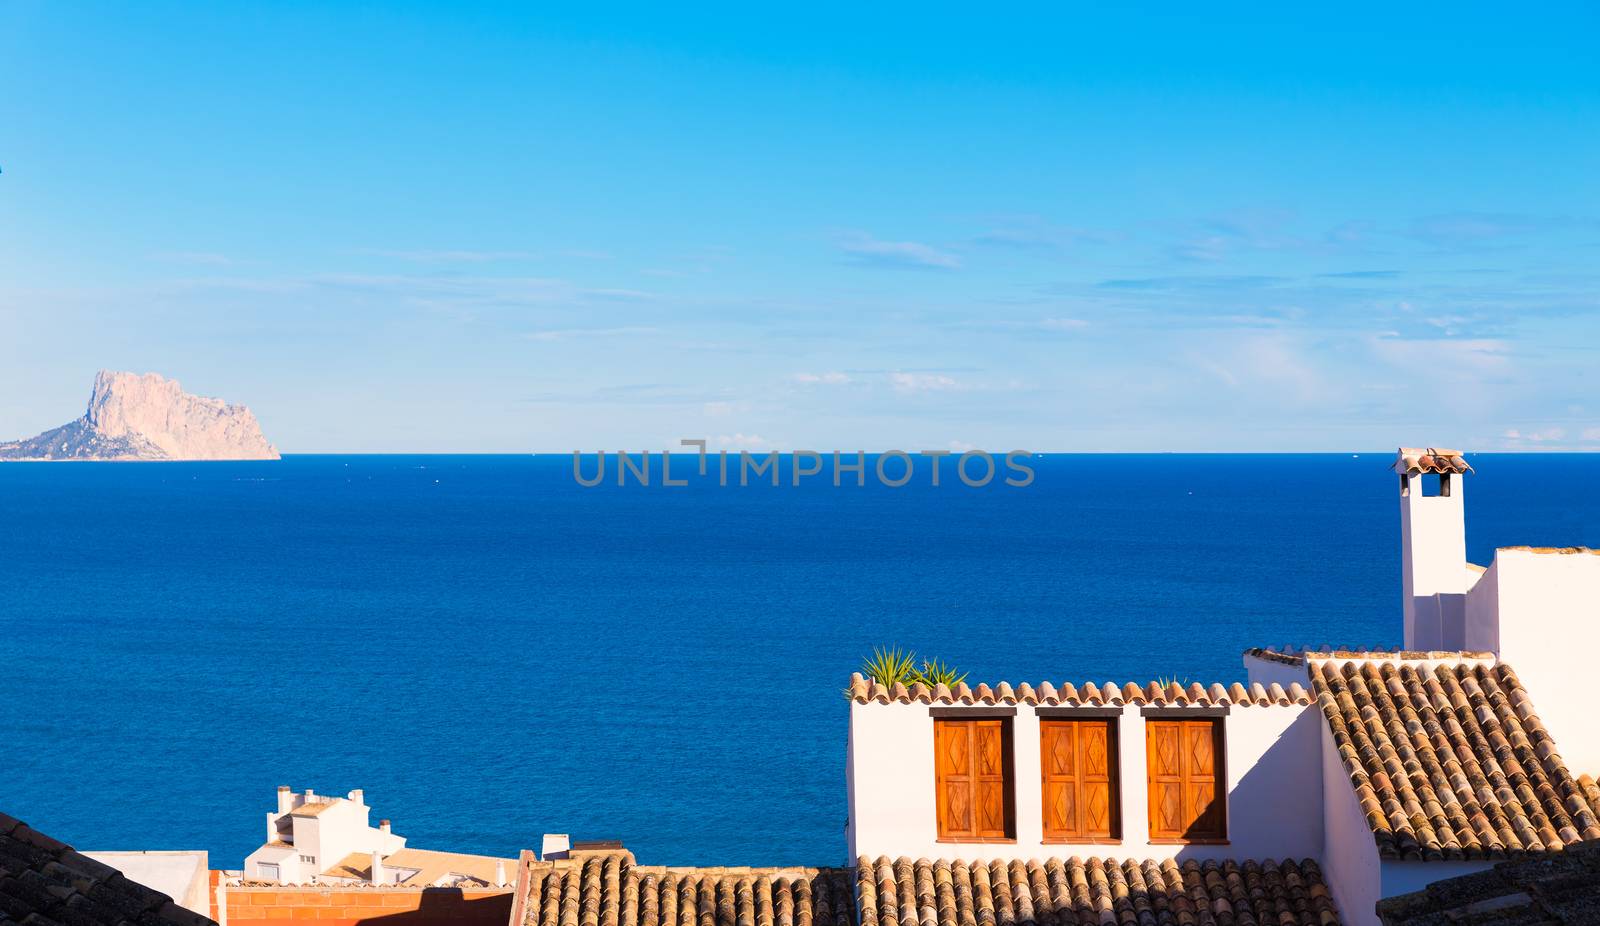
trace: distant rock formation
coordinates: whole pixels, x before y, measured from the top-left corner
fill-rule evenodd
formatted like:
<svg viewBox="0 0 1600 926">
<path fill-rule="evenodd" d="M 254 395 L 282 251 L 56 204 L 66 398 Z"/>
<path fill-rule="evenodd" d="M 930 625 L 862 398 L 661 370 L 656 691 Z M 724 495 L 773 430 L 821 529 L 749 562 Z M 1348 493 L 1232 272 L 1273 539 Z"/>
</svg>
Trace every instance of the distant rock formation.
<svg viewBox="0 0 1600 926">
<path fill-rule="evenodd" d="M 254 415 L 244 406 L 230 405 L 219 399 L 196 396 L 183 392 L 179 383 L 151 372 L 142 376 L 125 372 L 99 371 L 85 416 L 29 439 L 0 444 L 0 460 L 240 460 L 279 459 L 278 451 L 266 441 Z"/>
</svg>

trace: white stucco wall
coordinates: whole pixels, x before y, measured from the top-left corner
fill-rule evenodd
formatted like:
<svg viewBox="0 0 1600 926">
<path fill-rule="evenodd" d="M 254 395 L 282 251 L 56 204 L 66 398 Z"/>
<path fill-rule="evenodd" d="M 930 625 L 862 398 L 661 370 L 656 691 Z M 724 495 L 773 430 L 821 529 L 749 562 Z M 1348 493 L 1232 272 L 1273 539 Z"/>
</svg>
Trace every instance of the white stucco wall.
<svg viewBox="0 0 1600 926">
<path fill-rule="evenodd" d="M 1122 839 L 1116 844 L 1043 842 L 1039 716 L 1064 716 L 1045 706 L 1017 704 L 1012 718 L 1016 840 L 1007 842 L 943 842 L 937 838 L 933 712 L 967 711 L 973 716 L 991 716 L 1012 706 L 933 707 L 923 704 L 852 704 L 847 779 L 850 822 L 847 831 L 850 857 L 883 855 L 937 858 L 1033 858 L 1076 855 L 1145 858 L 1316 858 L 1322 851 L 1320 717 L 1315 706 L 1233 706 L 1224 719 L 1229 843 L 1220 845 L 1163 844 L 1149 842 L 1145 718 L 1136 704 L 1117 708 Z"/>
<path fill-rule="evenodd" d="M 1500 658 L 1512 667 L 1533 698 L 1534 707 L 1572 773 L 1600 774 L 1600 721 L 1596 720 L 1592 700 L 1595 654 L 1600 651 L 1600 554 L 1593 551 L 1569 552 L 1506 548 L 1497 550 L 1494 564 L 1479 585 L 1489 582 L 1482 601 L 1473 603 L 1473 613 L 1497 617 Z"/>
<path fill-rule="evenodd" d="M 87 851 L 82 854 L 118 870 L 128 879 L 167 895 L 180 906 L 206 917 L 210 917 L 208 853 L 203 850 L 181 851 Z"/>
<path fill-rule="evenodd" d="M 1256 656 L 1246 653 L 1243 659 L 1249 684 L 1260 683 L 1264 688 L 1276 683 L 1287 691 L 1292 684 L 1298 683 L 1309 692 L 1312 688 L 1308 667 L 1303 663 L 1291 665 L 1271 659 Z"/>
<path fill-rule="evenodd" d="M 386 856 L 406 846 L 404 838 L 370 825 L 370 808 L 364 803 L 362 791 L 352 791 L 348 797 L 337 799 L 315 816 L 294 816 L 292 812 L 308 803 L 307 796 L 280 792 L 277 812 L 267 814 L 268 839 L 276 839 L 286 830 L 291 846 L 287 848 L 265 844 L 246 858 L 243 870 L 247 878 L 270 878 L 259 867 L 262 862 L 279 865 L 279 879 L 285 883 L 307 883 L 352 852 L 370 853 L 375 850 Z M 302 862 L 302 856 L 310 856 L 314 862 Z"/>
<path fill-rule="evenodd" d="M 1471 582 L 1465 568 L 1466 560 L 1464 514 L 1465 476 L 1458 474 L 1451 477 L 1451 496 L 1424 496 L 1424 475 L 1409 476 L 1409 490 L 1400 495 L 1401 529 L 1403 632 L 1405 647 L 1412 650 L 1460 649 L 1463 596 Z"/>
<path fill-rule="evenodd" d="M 1322 786 L 1321 807 L 1324 818 L 1324 846 L 1319 854 L 1325 881 L 1329 886 L 1344 923 L 1350 926 L 1371 926 L 1378 923 L 1376 904 L 1382 895 L 1381 866 L 1375 840 L 1325 722 L 1319 722 L 1321 777 Z"/>
</svg>

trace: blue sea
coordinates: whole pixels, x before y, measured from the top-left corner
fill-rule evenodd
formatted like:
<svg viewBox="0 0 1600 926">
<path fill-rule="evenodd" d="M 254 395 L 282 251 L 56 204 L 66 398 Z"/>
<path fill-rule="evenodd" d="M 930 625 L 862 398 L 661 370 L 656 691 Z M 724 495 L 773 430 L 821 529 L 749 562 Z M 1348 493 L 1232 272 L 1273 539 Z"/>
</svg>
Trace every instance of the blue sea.
<svg viewBox="0 0 1600 926">
<path fill-rule="evenodd" d="M 842 862 L 847 676 L 875 645 L 898 645 L 954 663 L 974 681 L 1239 680 L 1241 650 L 1262 643 L 1396 645 L 1400 638 L 1397 491 L 1387 452 L 1312 456 L 1063 455 L 1034 458 L 1031 486 L 931 484 L 923 472 L 906 488 L 835 486 L 824 476 L 784 486 L 579 487 L 568 456 L 291 456 L 273 463 L 0 464 L 0 809 L 84 849 L 209 849 L 214 867 L 235 867 L 260 842 L 278 784 L 340 794 L 354 787 L 416 847 L 512 855 L 549 832 L 622 840 L 647 864 L 774 864 Z M 1600 545 L 1600 456 L 1480 454 L 1466 483 L 1469 556 L 1485 564 L 1498 544 Z"/>
</svg>

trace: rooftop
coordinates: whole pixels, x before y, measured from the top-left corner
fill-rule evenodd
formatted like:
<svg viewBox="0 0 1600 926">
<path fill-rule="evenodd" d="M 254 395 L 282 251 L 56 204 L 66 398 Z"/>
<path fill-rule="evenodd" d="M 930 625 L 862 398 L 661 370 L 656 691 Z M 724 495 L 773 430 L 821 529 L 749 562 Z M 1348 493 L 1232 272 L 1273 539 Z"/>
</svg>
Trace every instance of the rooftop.
<svg viewBox="0 0 1600 926">
<path fill-rule="evenodd" d="M 629 852 L 596 853 L 582 858 L 541 862 L 527 854 L 520 868 L 511 926 L 666 926 L 713 923 L 728 926 L 855 926 L 852 873 L 844 868 L 676 868 L 637 865 Z"/>
<path fill-rule="evenodd" d="M 1600 907 L 1600 841 L 1573 847 L 1562 854 L 1502 862 L 1491 869 L 1437 882 L 1420 891 L 1379 901 L 1378 912 L 1386 926 L 1434 926 L 1438 924 L 1513 926 L 1525 924 L 1592 924 Z"/>
<path fill-rule="evenodd" d="M 384 867 L 391 869 L 416 870 L 416 874 L 404 881 L 408 885 L 431 885 L 440 879 L 452 875 L 462 876 L 489 885 L 501 884 L 500 878 L 512 878 L 518 865 L 515 859 L 426 850 L 407 847 L 399 850 L 383 858 Z M 329 877 L 369 880 L 371 875 L 371 852 L 352 852 L 322 873 Z"/>
<path fill-rule="evenodd" d="M 968 926 L 997 923 L 1084 923 L 1132 926 L 1154 923 L 1253 923 L 1292 926 L 1334 926 L 1341 921 L 1315 860 L 1263 862 L 1084 859 L 1066 859 L 996 861 L 859 860 L 860 926 Z"/>
<path fill-rule="evenodd" d="M 1454 661 L 1458 662 L 1479 661 L 1494 662 L 1497 658 L 1494 653 L 1485 651 L 1415 651 L 1398 648 L 1324 646 L 1317 648 L 1287 646 L 1282 648 L 1274 647 L 1254 647 L 1244 651 L 1243 655 L 1291 665 L 1304 665 L 1312 661 Z"/>
<path fill-rule="evenodd" d="M 116 869 L 95 860 L 5 814 L 0 814 L 0 920 L 37 926 L 215 926 L 212 920 L 178 906 L 170 897 L 128 879 Z"/>
<path fill-rule="evenodd" d="M 931 688 L 921 683 L 887 686 L 854 672 L 848 691 L 849 698 L 856 703 L 992 704 L 1097 705 L 1221 705 L 1258 706 L 1308 704 L 1313 700 L 1311 693 L 1296 682 L 1287 689 L 1276 683 L 1266 686 L 1234 683 L 1230 686 L 1149 682 L 1143 686 L 1131 683 L 1119 687 L 1109 682 L 1102 685 L 1087 682 L 1080 686 L 1065 681 L 1059 688 L 1047 680 L 1035 686 L 1025 682 L 1014 687 L 1005 681 L 996 685 L 980 684 L 975 688 L 962 683 L 952 688 L 942 684 Z"/>
<path fill-rule="evenodd" d="M 1572 777 L 1534 710 L 1530 697 L 1509 666 L 1466 662 L 1432 664 L 1387 660 L 1312 661 L 1310 671 L 1319 702 L 1382 857 L 1409 859 L 1482 859 L 1559 849 L 1586 839 L 1600 838 L 1600 793 L 1591 780 Z"/>
</svg>

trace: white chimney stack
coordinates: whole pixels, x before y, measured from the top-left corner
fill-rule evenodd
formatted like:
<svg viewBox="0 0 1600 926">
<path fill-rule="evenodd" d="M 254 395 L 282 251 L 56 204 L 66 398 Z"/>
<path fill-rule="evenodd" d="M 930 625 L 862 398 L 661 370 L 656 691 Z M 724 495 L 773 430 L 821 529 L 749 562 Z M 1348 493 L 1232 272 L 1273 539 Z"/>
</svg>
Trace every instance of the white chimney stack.
<svg viewBox="0 0 1600 926">
<path fill-rule="evenodd" d="M 568 834 L 548 834 L 543 834 L 540 856 L 541 860 L 563 859 L 567 858 L 570 850 L 570 839 Z"/>
<path fill-rule="evenodd" d="M 505 871 L 503 862 L 497 861 L 495 873 L 495 880 L 496 886 L 504 886 L 506 883 Z"/>
<path fill-rule="evenodd" d="M 1401 518 L 1404 647 L 1408 650 L 1462 650 L 1465 633 L 1465 596 L 1476 576 L 1469 572 L 1466 557 L 1464 519 L 1464 475 L 1473 471 L 1459 451 L 1434 448 L 1400 448 L 1393 469 L 1398 474 Z"/>
<path fill-rule="evenodd" d="M 293 794 L 292 789 L 288 786 L 279 786 L 277 789 L 277 813 L 281 814 L 289 812 L 293 809 Z"/>
<path fill-rule="evenodd" d="M 386 883 L 385 874 L 382 856 L 378 850 L 373 850 L 370 857 L 371 861 L 370 881 L 374 884 L 381 884 Z"/>
<path fill-rule="evenodd" d="M 387 819 L 381 819 L 379 825 L 380 831 L 384 834 L 390 834 L 391 830 L 391 821 Z"/>
<path fill-rule="evenodd" d="M 347 796 L 348 800 L 356 804 L 364 804 L 364 792 L 361 788 L 349 791 Z"/>
</svg>

